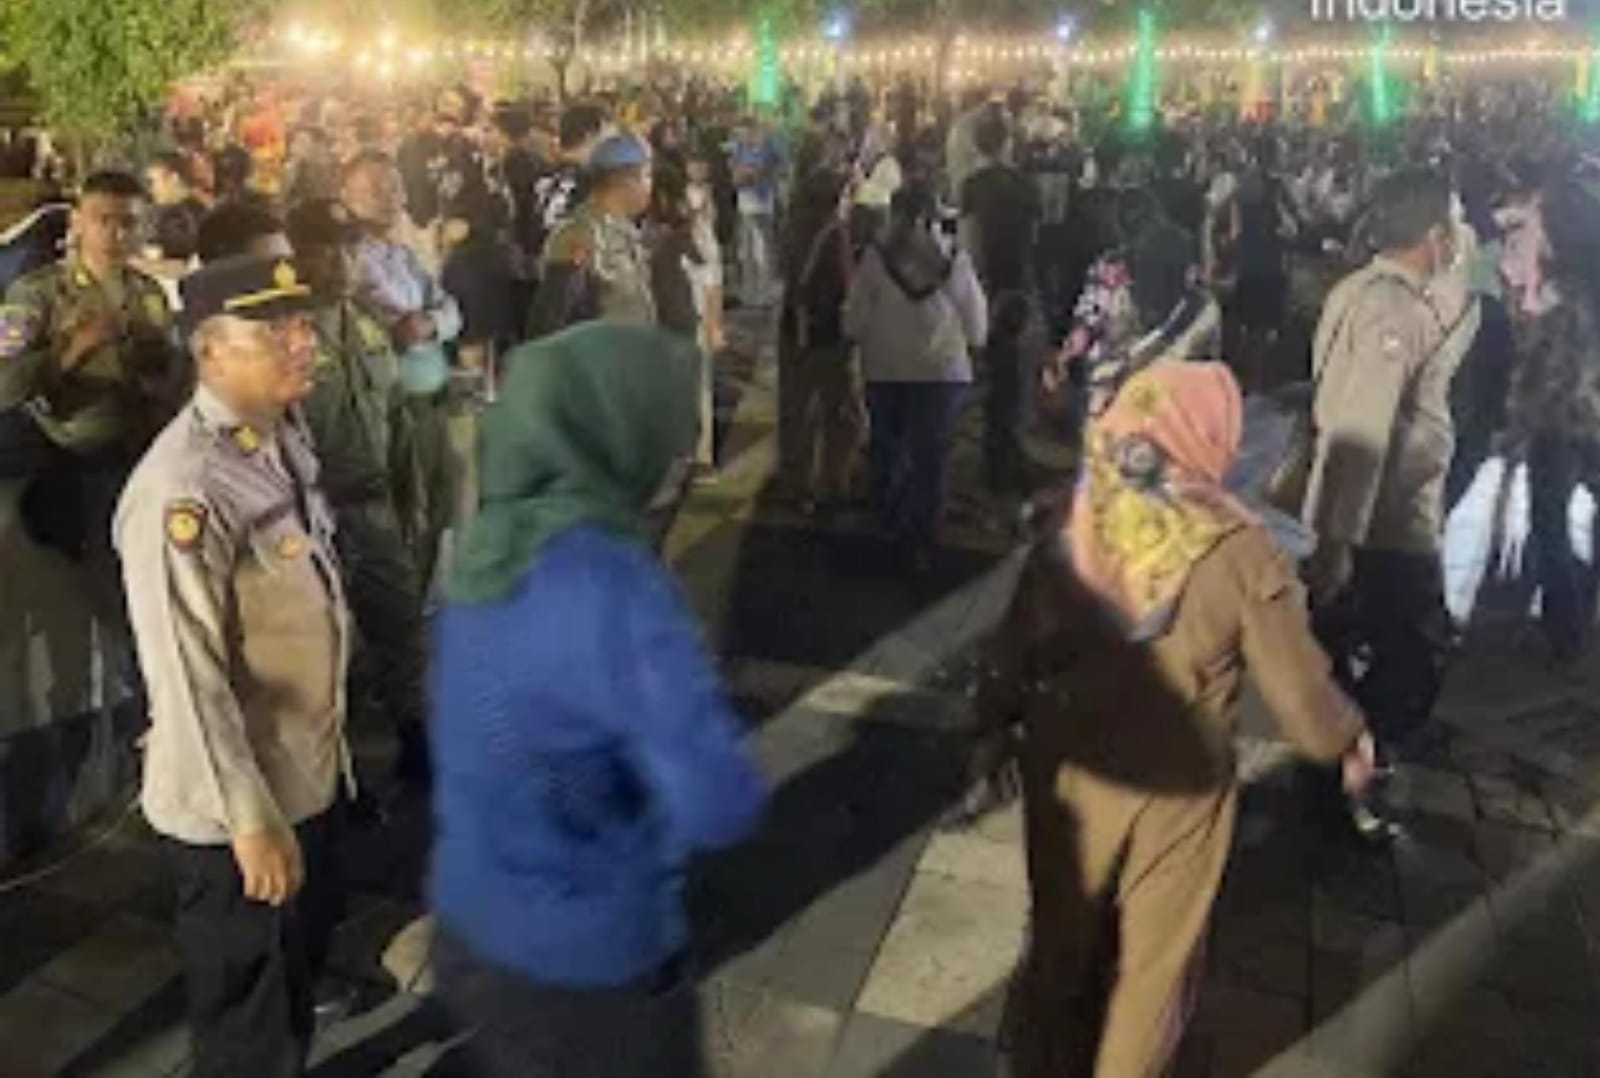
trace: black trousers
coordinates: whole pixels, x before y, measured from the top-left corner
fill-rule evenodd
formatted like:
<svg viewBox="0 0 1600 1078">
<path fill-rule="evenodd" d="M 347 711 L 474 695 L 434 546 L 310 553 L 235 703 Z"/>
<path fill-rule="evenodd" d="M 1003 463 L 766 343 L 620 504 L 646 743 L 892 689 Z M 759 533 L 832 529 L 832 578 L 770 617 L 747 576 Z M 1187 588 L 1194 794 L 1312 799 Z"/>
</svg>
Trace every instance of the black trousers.
<svg viewBox="0 0 1600 1078">
<path fill-rule="evenodd" d="M 294 900 L 278 908 L 244 898 L 241 877 L 230 847 L 166 843 L 177 878 L 177 939 L 183 965 L 194 1046 L 193 1078 L 295 1078 L 303 1073 L 314 1029 L 314 985 L 326 961 L 331 931 L 342 913 L 342 892 L 336 873 L 337 810 L 332 810 L 295 827 L 305 865 L 305 885 Z"/>
<path fill-rule="evenodd" d="M 434 943 L 434 966 L 439 989 L 452 1019 L 460 1028 L 475 1030 L 460 1059 L 452 1053 L 452 1074 L 464 1070 L 478 1078 L 702 1078 L 707 1073 L 700 1046 L 699 1009 L 695 986 L 682 961 L 673 961 L 645 979 L 612 988 L 585 988 L 540 984 L 481 960 L 441 925 Z"/>
<path fill-rule="evenodd" d="M 1583 564 L 1572 547 L 1570 523 L 1570 502 L 1579 483 L 1600 496 L 1600 444 L 1549 434 L 1535 435 L 1528 456 L 1530 496 L 1530 537 L 1541 598 L 1541 622 L 1548 642 L 1559 659 L 1578 659 L 1590 641 L 1600 583 L 1595 564 L 1599 559 L 1591 549 L 1591 564 Z M 1596 517 L 1594 537 L 1600 538 L 1600 516 Z"/>
<path fill-rule="evenodd" d="M 1376 550 L 1356 550 L 1351 585 L 1341 601 L 1316 613 L 1317 632 L 1334 663 L 1336 676 L 1365 711 L 1374 736 L 1383 747 L 1402 747 L 1430 718 L 1440 692 L 1453 640 L 1453 627 L 1444 601 L 1442 569 L 1438 555 Z"/>
<path fill-rule="evenodd" d="M 1504 425 L 1507 399 L 1515 366 L 1516 351 L 1511 320 L 1504 302 L 1486 296 L 1481 302 L 1481 321 L 1478 333 L 1451 385 L 1451 408 L 1456 434 L 1455 449 L 1446 481 L 1445 506 L 1447 511 L 1453 510 L 1470 487 L 1481 466 L 1490 454 L 1494 436 Z"/>
<path fill-rule="evenodd" d="M 1025 291 L 998 292 L 993 301 L 993 323 L 984 354 L 988 383 L 984 406 L 983 448 L 987 486 L 993 494 L 1023 496 L 1029 492 L 1026 463 L 1021 440 L 1032 405 L 1031 389 L 1037 367 L 1043 328 L 1035 305 Z"/>
</svg>

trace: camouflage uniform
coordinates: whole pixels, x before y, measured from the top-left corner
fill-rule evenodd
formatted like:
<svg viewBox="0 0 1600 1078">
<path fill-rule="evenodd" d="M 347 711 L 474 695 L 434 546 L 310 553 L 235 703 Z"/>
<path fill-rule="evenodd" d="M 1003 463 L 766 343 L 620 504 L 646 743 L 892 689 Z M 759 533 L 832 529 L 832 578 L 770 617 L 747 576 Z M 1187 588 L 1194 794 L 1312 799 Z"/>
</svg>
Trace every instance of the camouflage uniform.
<svg viewBox="0 0 1600 1078">
<path fill-rule="evenodd" d="M 587 203 L 550 237 L 544 255 L 543 281 L 535 305 L 532 335 L 539 336 L 582 321 L 598 319 L 634 324 L 655 325 L 658 318 L 652 289 L 649 257 L 637 226 Z"/>
<path fill-rule="evenodd" d="M 53 443 L 81 457 L 109 452 L 136 458 L 177 410 L 190 386 L 190 368 L 175 345 L 170 308 L 158 281 L 127 267 L 106 281 L 97 281 L 76 259 L 70 258 L 16 281 L 0 309 L 0 409 L 23 406 Z M 127 328 L 121 338 L 94 351 L 71 373 L 60 370 L 58 361 L 74 329 L 107 314 L 122 318 Z"/>
<path fill-rule="evenodd" d="M 345 590 L 363 647 L 354 670 L 353 711 L 372 705 L 401 729 L 424 720 L 422 595 L 415 551 L 409 546 L 396 508 L 393 464 L 396 428 L 407 417 L 398 386 L 398 364 L 384 328 L 348 300 L 318 311 L 313 319 L 319 342 L 317 385 L 304 407 L 321 463 L 322 487 L 334 509 Z"/>
<path fill-rule="evenodd" d="M 192 366 L 177 345 L 170 308 L 158 281 L 127 267 L 100 282 L 73 256 L 14 282 L 0 307 L 0 413 L 39 445 L 20 504 L 23 521 L 32 539 L 85 564 L 89 603 L 105 626 L 124 627 L 125 611 L 110 542 L 111 517 L 127 476 L 155 436 L 180 408 L 192 384 Z M 71 372 L 62 368 L 61 358 L 77 328 L 110 314 L 125 326 L 120 337 L 92 351 Z"/>
</svg>

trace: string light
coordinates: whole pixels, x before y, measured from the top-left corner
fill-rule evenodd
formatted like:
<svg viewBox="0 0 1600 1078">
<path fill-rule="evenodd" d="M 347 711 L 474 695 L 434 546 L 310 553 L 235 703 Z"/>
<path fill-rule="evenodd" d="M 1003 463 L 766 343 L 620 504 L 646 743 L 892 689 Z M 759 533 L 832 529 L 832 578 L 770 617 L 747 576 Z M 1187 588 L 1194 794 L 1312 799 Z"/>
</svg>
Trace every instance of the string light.
<svg viewBox="0 0 1600 1078">
<path fill-rule="evenodd" d="M 336 34 L 294 20 L 274 37 L 286 49 L 310 58 L 343 53 L 354 68 L 390 78 L 401 65 L 421 72 L 439 58 L 478 57 L 505 62 L 553 58 L 556 50 L 549 42 L 521 44 L 477 40 L 408 41 L 392 27 L 385 27 L 369 46 L 348 49 Z M 1042 64 L 1100 67 L 1131 64 L 1139 53 L 1134 43 L 1127 41 L 1086 48 L 1068 19 L 1047 35 L 1028 38 L 973 38 L 961 33 L 950 42 L 951 78 L 980 79 L 984 68 Z M 1272 63 L 1297 66 L 1370 63 L 1371 50 L 1342 42 L 1288 46 L 1275 42 L 1270 23 L 1257 26 L 1246 45 L 1168 42 L 1153 50 L 1151 59 L 1164 63 L 1184 62 L 1199 65 Z M 1528 40 L 1491 48 L 1454 48 L 1387 45 L 1383 57 L 1388 64 L 1422 63 L 1424 72 L 1453 67 L 1464 69 L 1506 64 L 1549 65 L 1593 62 L 1588 48 Z M 848 43 L 848 23 L 835 17 L 825 29 L 841 35 L 785 44 L 766 53 L 766 62 L 792 66 L 823 63 L 833 58 L 848 68 L 937 63 L 942 51 L 927 38 L 876 49 L 853 49 Z M 577 60 L 620 72 L 657 58 L 676 63 L 729 67 L 753 62 L 759 50 L 742 31 L 718 44 L 682 42 L 639 49 L 627 43 L 614 43 L 615 52 L 582 52 Z"/>
</svg>

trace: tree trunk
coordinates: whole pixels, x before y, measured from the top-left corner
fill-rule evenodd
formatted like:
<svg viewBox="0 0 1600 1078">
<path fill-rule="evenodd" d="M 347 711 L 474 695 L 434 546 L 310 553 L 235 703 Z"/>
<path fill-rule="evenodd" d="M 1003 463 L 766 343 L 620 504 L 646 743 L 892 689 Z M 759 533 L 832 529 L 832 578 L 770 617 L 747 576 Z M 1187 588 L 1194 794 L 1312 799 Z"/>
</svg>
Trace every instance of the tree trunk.
<svg viewBox="0 0 1600 1078">
<path fill-rule="evenodd" d="M 558 104 L 565 106 L 568 96 L 568 76 L 571 60 L 571 54 L 558 51 L 551 59 L 551 64 L 556 76 L 556 87 Z"/>
<path fill-rule="evenodd" d="M 937 24 L 937 43 L 935 84 L 936 100 L 943 100 L 948 96 L 949 86 L 954 64 L 954 46 L 958 30 L 957 21 L 952 18 L 947 6 L 942 4 Z"/>
</svg>

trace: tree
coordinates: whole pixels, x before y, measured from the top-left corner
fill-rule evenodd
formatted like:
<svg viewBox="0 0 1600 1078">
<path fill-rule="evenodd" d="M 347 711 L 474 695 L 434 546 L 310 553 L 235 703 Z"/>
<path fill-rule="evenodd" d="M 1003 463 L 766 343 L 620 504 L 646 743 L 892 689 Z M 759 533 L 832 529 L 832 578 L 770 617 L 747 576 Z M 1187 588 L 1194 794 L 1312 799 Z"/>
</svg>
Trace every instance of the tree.
<svg viewBox="0 0 1600 1078">
<path fill-rule="evenodd" d="M 0 32 L 7 46 L 1 61 L 21 69 L 41 102 L 44 121 L 60 135 L 81 145 L 101 143 L 123 135 L 162 102 L 175 81 L 208 69 L 234 52 L 257 0 L 0 0 Z"/>
</svg>

